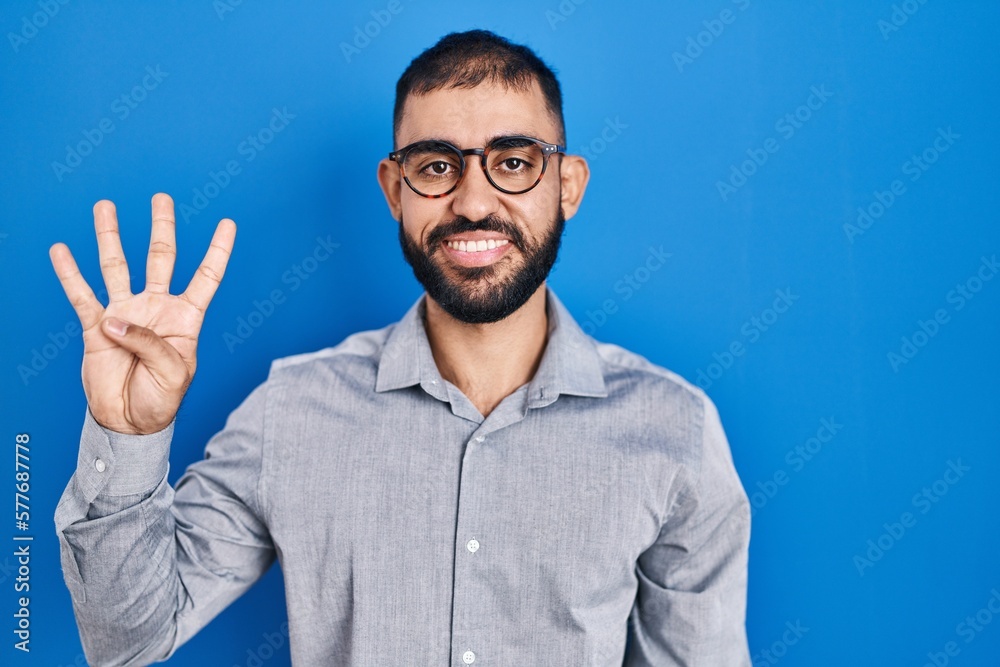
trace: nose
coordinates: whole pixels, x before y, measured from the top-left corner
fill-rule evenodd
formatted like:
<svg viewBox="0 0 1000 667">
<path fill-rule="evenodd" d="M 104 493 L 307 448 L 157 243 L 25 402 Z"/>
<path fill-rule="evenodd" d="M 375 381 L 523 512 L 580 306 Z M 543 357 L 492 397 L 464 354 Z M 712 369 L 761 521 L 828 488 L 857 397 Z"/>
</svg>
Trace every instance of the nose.
<svg viewBox="0 0 1000 667">
<path fill-rule="evenodd" d="M 498 212 L 500 205 L 499 191 L 494 188 L 487 178 L 483 170 L 479 156 L 471 156 L 466 159 L 466 168 L 461 181 L 458 186 L 451 194 L 451 210 L 456 216 L 460 215 L 470 220 L 479 220 Z"/>
</svg>

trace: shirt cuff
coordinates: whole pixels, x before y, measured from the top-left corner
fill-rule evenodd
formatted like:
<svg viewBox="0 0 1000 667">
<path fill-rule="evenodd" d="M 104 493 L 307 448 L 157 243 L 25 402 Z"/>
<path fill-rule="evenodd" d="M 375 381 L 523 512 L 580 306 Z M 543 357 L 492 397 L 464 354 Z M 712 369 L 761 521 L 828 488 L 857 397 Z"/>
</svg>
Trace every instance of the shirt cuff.
<svg viewBox="0 0 1000 667">
<path fill-rule="evenodd" d="M 175 425 L 175 419 L 159 432 L 146 435 L 132 435 L 119 433 L 105 428 L 95 420 L 88 407 L 82 434 L 75 477 L 78 486 L 89 504 L 99 495 L 116 496 L 150 493 L 168 473 L 169 449 Z"/>
</svg>

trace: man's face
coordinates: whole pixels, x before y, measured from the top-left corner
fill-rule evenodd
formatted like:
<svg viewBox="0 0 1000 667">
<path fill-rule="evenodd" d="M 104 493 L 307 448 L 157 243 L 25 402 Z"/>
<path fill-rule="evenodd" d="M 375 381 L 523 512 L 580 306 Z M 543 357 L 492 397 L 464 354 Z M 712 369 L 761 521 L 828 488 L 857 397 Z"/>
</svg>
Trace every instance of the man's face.
<svg viewBox="0 0 1000 667">
<path fill-rule="evenodd" d="M 430 297 L 454 318 L 471 323 L 497 322 L 521 307 L 542 285 L 556 258 L 564 222 L 559 156 L 553 156 L 540 183 L 531 191 L 517 195 L 504 194 L 489 184 L 476 156 L 467 156 L 465 176 L 455 190 L 442 198 L 431 199 L 415 194 L 399 177 L 397 164 L 380 165 L 380 179 L 394 213 L 400 221 L 399 235 L 404 255 Z M 527 92 L 486 83 L 471 89 L 445 89 L 407 98 L 397 140 L 400 147 L 419 141 L 434 139 L 446 141 L 461 149 L 485 147 L 490 140 L 504 135 L 525 135 L 555 144 L 560 141 L 558 125 L 548 112 L 540 89 L 535 82 Z"/>
</svg>

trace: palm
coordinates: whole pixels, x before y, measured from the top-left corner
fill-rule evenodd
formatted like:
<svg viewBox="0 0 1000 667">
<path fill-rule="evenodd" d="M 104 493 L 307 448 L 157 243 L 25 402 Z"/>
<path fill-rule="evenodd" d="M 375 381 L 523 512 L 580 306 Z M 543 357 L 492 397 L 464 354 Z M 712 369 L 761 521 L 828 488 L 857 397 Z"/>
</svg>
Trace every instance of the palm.
<svg viewBox="0 0 1000 667">
<path fill-rule="evenodd" d="M 145 291 L 133 295 L 129 287 L 128 270 L 121 248 L 113 205 L 101 201 L 95 207 L 95 219 L 103 273 L 109 296 L 108 307 L 102 307 L 82 277 L 66 246 L 55 245 L 51 252 L 53 264 L 66 292 L 83 325 L 84 357 L 82 375 L 84 388 L 91 411 L 97 421 L 106 428 L 123 433 L 152 433 L 165 427 L 173 418 L 195 371 L 197 341 L 206 308 L 222 277 L 234 239 L 235 228 L 232 222 L 221 221 L 208 252 L 186 291 L 180 295 L 169 295 L 168 288 L 175 258 L 173 204 L 168 196 L 160 194 L 153 197 L 153 228 L 147 265 L 147 282 Z M 128 323 L 132 336 L 124 338 L 112 335 L 102 324 L 115 320 Z"/>
<path fill-rule="evenodd" d="M 162 423 L 166 413 L 172 415 L 178 408 L 147 366 L 137 355 L 121 347 L 102 330 L 98 324 L 83 333 L 84 344 L 83 377 L 84 390 L 92 407 L 99 396 L 110 402 L 101 406 L 102 424 L 113 430 L 125 432 L 132 426 L 141 431 L 147 422 Z M 190 305 L 171 295 L 141 293 L 121 302 L 110 303 L 105 314 L 152 330 L 178 352 L 190 375 L 194 374 L 196 344 L 201 322 L 200 314 Z"/>
</svg>

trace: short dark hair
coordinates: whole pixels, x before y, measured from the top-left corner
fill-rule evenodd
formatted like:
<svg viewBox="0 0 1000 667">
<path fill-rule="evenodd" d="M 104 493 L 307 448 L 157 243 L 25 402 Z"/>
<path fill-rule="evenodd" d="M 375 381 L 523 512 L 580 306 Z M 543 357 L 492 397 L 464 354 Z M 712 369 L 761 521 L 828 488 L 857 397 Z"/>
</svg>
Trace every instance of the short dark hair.
<svg viewBox="0 0 1000 667">
<path fill-rule="evenodd" d="M 562 110 L 562 98 L 560 86 L 553 71 L 528 47 L 516 44 L 492 32 L 484 30 L 470 30 L 462 33 L 453 32 L 440 39 L 437 43 L 414 58 L 397 82 L 393 121 L 394 143 L 401 123 L 404 105 L 408 96 L 424 94 L 443 88 L 472 88 L 486 81 L 528 91 L 533 81 L 538 81 L 548 109 L 558 126 L 560 135 L 556 140 L 565 145 L 565 129 Z"/>
</svg>

